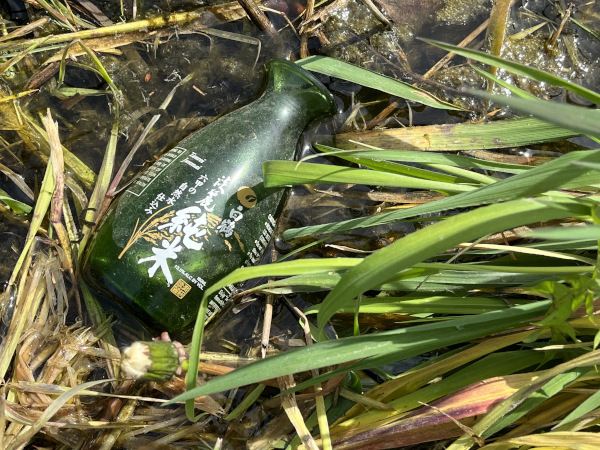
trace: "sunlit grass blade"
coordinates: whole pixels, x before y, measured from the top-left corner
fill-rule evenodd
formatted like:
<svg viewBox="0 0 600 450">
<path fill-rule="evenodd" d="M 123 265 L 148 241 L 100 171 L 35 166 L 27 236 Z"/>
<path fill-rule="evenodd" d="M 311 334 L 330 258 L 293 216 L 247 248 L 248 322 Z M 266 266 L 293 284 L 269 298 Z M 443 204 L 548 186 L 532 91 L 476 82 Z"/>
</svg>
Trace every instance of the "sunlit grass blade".
<svg viewBox="0 0 600 450">
<path fill-rule="evenodd" d="M 546 311 L 551 302 L 546 299 L 532 304 L 518 306 L 504 310 L 487 313 L 401 329 L 322 342 L 296 350 L 291 350 L 256 362 L 214 379 L 204 385 L 188 387 L 187 392 L 166 403 L 173 403 L 262 381 L 271 378 L 318 368 L 325 367 L 374 356 L 381 357 L 394 361 L 484 336 L 497 331 L 517 327 L 528 322 Z M 310 383 L 323 381 L 328 375 L 313 378 Z M 193 366 L 190 362 L 190 373 Z M 369 359 L 365 364 L 369 366 Z"/>
<path fill-rule="evenodd" d="M 476 71 L 494 83 L 506 89 L 516 96 L 518 97 L 532 99 L 537 99 L 534 95 L 507 82 L 478 67 L 471 65 L 472 69 Z M 526 119 L 518 119 L 521 120 L 528 120 Z"/>
<path fill-rule="evenodd" d="M 486 450 L 499 450 L 528 448 L 545 449 L 560 449 L 567 442 L 570 448 L 575 448 L 579 450 L 594 450 L 600 447 L 600 437 L 598 433 L 592 432 L 576 431 L 578 432 L 557 432 L 539 433 L 531 435 L 519 437 L 513 437 L 509 439 L 490 444 L 485 447 Z"/>
<path fill-rule="evenodd" d="M 412 177 L 393 173 L 320 164 L 306 163 L 290 161 L 268 161 L 263 164 L 264 183 L 265 187 L 280 187 L 301 184 L 327 183 L 332 184 L 363 184 L 433 190 L 452 193 L 465 192 L 475 190 L 476 186 L 465 184 L 451 183 Z"/>
<path fill-rule="evenodd" d="M 555 426 L 554 429 L 559 428 L 565 425 L 578 419 L 584 415 L 594 410 L 600 408 L 600 391 L 596 391 L 568 414 L 564 419 Z"/>
<path fill-rule="evenodd" d="M 348 156 L 344 153 L 348 152 L 351 155 L 351 151 L 339 151 L 333 150 L 330 154 L 343 159 L 354 162 L 370 169 L 382 172 L 386 172 L 399 174 L 436 181 L 454 183 L 466 183 L 470 182 L 478 184 L 491 184 L 499 180 L 492 177 L 456 166 L 456 164 L 428 163 L 420 162 L 420 164 L 438 171 L 433 171 L 412 166 L 391 162 L 390 159 L 385 160 L 377 157 L 378 150 L 372 150 L 368 158 L 362 158 L 355 156 Z M 319 146 L 320 151 L 327 151 L 325 146 Z M 401 158 L 399 151 L 396 158 Z"/>
<path fill-rule="evenodd" d="M 355 219 L 334 223 L 287 230 L 283 234 L 284 239 L 290 239 L 302 236 L 326 233 L 338 233 L 362 227 L 366 227 L 384 224 L 423 214 L 445 211 L 450 209 L 474 206 L 541 194 L 556 189 L 574 188 L 597 183 L 597 173 L 591 169 L 586 170 L 571 163 L 576 161 L 593 162 L 600 160 L 600 149 L 570 153 L 529 171 L 478 189 L 474 191 L 460 194 L 430 203 L 417 206 L 404 210 L 385 213 L 370 217 Z"/>
<path fill-rule="evenodd" d="M 4 203 L 13 211 L 17 214 L 20 215 L 28 214 L 32 209 L 32 207 L 28 205 L 13 198 L 4 191 L 5 190 L 0 189 L 0 201 Z"/>
<path fill-rule="evenodd" d="M 46 41 L 44 40 L 33 43 L 30 47 L 29 47 L 7 61 L 0 65 L 0 75 L 1 75 L 20 61 L 24 58 L 30 53 L 38 46 L 44 43 Z"/>
<path fill-rule="evenodd" d="M 450 290 L 454 292 L 461 292 L 468 289 L 505 287 L 536 284 L 553 276 L 552 270 L 548 269 L 543 273 L 478 272 L 470 271 L 461 272 L 449 270 L 417 276 L 405 277 L 403 272 L 375 288 L 382 291 L 411 291 L 418 290 L 424 293 L 440 292 L 445 293 Z M 281 280 L 275 280 L 255 287 L 245 292 L 261 292 L 281 294 L 289 294 L 307 292 L 317 292 L 330 290 L 340 282 L 344 272 L 332 272 L 292 276 Z M 594 270 L 589 268 L 579 269 L 574 267 L 573 272 L 580 272 Z M 361 260 L 355 258 L 358 264 Z M 264 276 L 269 276 L 266 270 Z"/>
<path fill-rule="evenodd" d="M 163 28 L 170 26 L 183 25 L 200 19 L 204 16 L 205 11 L 199 10 L 194 11 L 164 15 L 159 15 L 146 19 L 130 22 L 119 23 L 114 25 L 67 33 L 55 34 L 49 37 L 26 39 L 16 42 L 4 42 L 0 43 L 0 52 L 11 52 L 21 50 L 37 43 L 41 41 L 47 44 L 42 50 L 48 49 L 50 45 L 68 42 L 72 42 L 78 39 L 82 40 L 107 36 L 113 37 L 124 33 L 128 33 L 143 30 L 151 30 Z"/>
<path fill-rule="evenodd" d="M 40 192 L 36 201 L 31 222 L 25 241 L 23 248 L 14 268 L 8 283 L 8 288 L 13 285 L 22 267 L 22 265 L 40 227 L 50 205 L 54 188 L 54 178 L 51 160 L 49 160 L 47 165 Z"/>
<path fill-rule="evenodd" d="M 486 64 L 502 68 L 510 72 L 527 77 L 533 80 L 564 88 L 583 97 L 596 104 L 600 104 L 600 94 L 576 84 L 570 82 L 544 71 L 537 69 L 533 67 L 496 57 L 484 52 L 463 48 L 437 41 L 421 38 L 425 42 L 443 49 L 477 61 Z"/>
<path fill-rule="evenodd" d="M 458 368 L 464 366 L 501 349 L 520 342 L 532 334 L 535 330 L 529 330 L 524 332 L 514 333 L 486 339 L 473 346 L 467 345 L 455 351 L 449 351 L 437 357 L 427 361 L 400 375 L 394 379 L 384 382 L 364 394 L 381 402 L 389 402 L 408 394 L 414 393 L 420 388 L 428 384 L 432 380 Z M 346 421 L 355 416 L 365 413 L 364 408 L 353 407 L 339 422 Z M 480 377 L 485 375 L 480 373 Z"/>
<path fill-rule="evenodd" d="M 98 215 L 100 211 L 102 203 L 105 197 L 109 187 L 114 167 L 114 160 L 116 151 L 119 126 L 118 120 L 114 120 L 109 141 L 107 145 L 107 149 L 104 155 L 100 171 L 87 207 L 88 211 L 84 217 L 84 225 L 82 233 L 83 235 L 79 246 L 80 254 L 82 255 L 92 231 L 92 226 L 86 225 L 95 223 L 98 219 Z"/>
<path fill-rule="evenodd" d="M 587 225 L 585 226 L 577 226 L 575 227 L 571 226 L 559 227 L 541 228 L 530 231 L 524 234 L 526 236 L 539 239 L 562 241 L 573 240 L 585 240 L 600 239 L 600 225 Z"/>
<path fill-rule="evenodd" d="M 387 149 L 406 150 L 418 150 L 422 152 L 492 149 L 523 146 L 568 138 L 578 134 L 570 128 L 548 126 L 547 122 L 534 118 L 524 118 L 478 123 L 466 123 L 435 125 L 344 133 L 335 135 L 334 140 L 335 145 L 343 149 L 354 148 L 361 148 L 361 143 Z"/>
<path fill-rule="evenodd" d="M 65 163 L 67 166 L 87 188 L 93 188 L 96 178 L 96 174 L 79 158 L 67 149 L 63 147 L 62 151 L 63 153 Z M 48 137 L 46 130 L 31 120 L 29 124 L 47 143 Z"/>
<path fill-rule="evenodd" d="M 112 92 L 117 105 L 123 106 L 124 99 L 121 90 L 116 86 L 111 77 L 104 67 L 102 63 L 94 53 L 81 41 L 78 42 L 80 46 L 87 54 L 92 61 L 94 65 L 110 88 Z"/>
<path fill-rule="evenodd" d="M 358 311 L 363 314 L 423 313 L 460 315 L 467 314 L 479 314 L 491 311 L 508 308 L 509 303 L 520 304 L 531 302 L 520 299 L 455 296 L 446 296 L 408 295 L 403 297 L 390 297 L 362 298 Z M 340 308 L 337 312 L 351 314 L 356 311 L 355 301 Z M 308 308 L 305 314 L 318 313 L 321 305 L 315 305 Z"/>
<path fill-rule="evenodd" d="M 461 108 L 439 99 L 428 92 L 404 82 L 370 71 L 336 59 L 322 56 L 311 56 L 295 62 L 305 69 L 341 79 L 379 90 L 383 92 L 427 105 L 436 108 L 452 110 L 460 110 Z"/>
<path fill-rule="evenodd" d="M 521 403 L 485 430 L 483 436 L 488 437 L 497 432 L 512 424 L 531 410 L 545 401 L 563 390 L 567 386 L 585 373 L 589 371 L 589 368 L 575 368 L 555 376 L 537 391 L 531 394 Z"/>
<path fill-rule="evenodd" d="M 586 162 L 579 162 L 574 164 L 577 164 L 588 167 L 595 170 L 600 170 L 600 163 Z"/>
<path fill-rule="evenodd" d="M 499 104 L 505 105 L 516 111 L 525 114 L 530 114 L 548 122 L 555 124 L 561 127 L 566 127 L 576 132 L 596 137 L 600 137 L 600 132 L 598 129 L 598 124 L 600 120 L 600 111 L 566 104 L 536 99 L 529 99 L 491 94 L 481 91 L 470 91 L 476 95 L 491 100 Z"/>
<path fill-rule="evenodd" d="M 316 143 L 315 147 L 319 150 L 350 161 L 357 162 L 364 159 L 369 159 L 377 161 L 396 161 L 416 163 L 426 165 L 440 164 L 456 166 L 465 169 L 479 169 L 491 171 L 498 171 L 510 173 L 520 173 L 533 169 L 533 166 L 522 165 L 483 160 L 471 157 L 457 155 L 444 153 L 424 152 L 408 150 L 381 149 L 377 147 L 369 146 L 365 148 L 357 144 L 358 149 L 341 150 L 336 148 Z"/>
<path fill-rule="evenodd" d="M 401 164 L 394 162 L 390 159 L 377 158 L 377 156 L 372 150 L 370 158 L 360 158 L 355 155 L 349 157 L 346 153 L 352 155 L 351 151 L 338 150 L 327 147 L 319 146 L 320 151 L 328 151 L 325 149 L 332 149 L 332 155 L 356 163 L 373 170 L 404 175 L 411 177 L 450 183 L 470 182 L 471 176 L 464 177 L 445 174 L 438 171 L 436 172 L 426 169 Z"/>
</svg>

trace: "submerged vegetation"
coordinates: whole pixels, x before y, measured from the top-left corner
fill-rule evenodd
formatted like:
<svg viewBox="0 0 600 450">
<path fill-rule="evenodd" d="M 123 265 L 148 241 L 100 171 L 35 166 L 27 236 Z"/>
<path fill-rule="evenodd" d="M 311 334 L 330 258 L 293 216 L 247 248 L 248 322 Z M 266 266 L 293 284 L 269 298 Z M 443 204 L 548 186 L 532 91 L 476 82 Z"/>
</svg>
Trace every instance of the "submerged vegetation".
<svg viewBox="0 0 600 450">
<path fill-rule="evenodd" d="M 2 23 L 0 42 L 0 232 L 0 271 L 7 286 L 0 298 L 0 373 L 2 380 L 0 447 L 16 449 L 31 445 L 48 448 L 231 448 L 372 449 L 441 444 L 450 449 L 598 448 L 600 338 L 598 260 L 600 237 L 600 158 L 595 68 L 599 60 L 596 6 L 541 2 L 473 2 L 472 9 L 488 16 L 456 46 L 432 40 L 410 41 L 429 16 L 454 27 L 473 18 L 453 16 L 457 1 L 401 1 L 267 2 L 260 8 L 248 1 L 190 8 L 185 2 L 172 2 L 172 11 L 137 10 L 137 2 L 37 0 Z M 344 108 L 335 121 L 310 132 L 316 144 L 298 161 L 267 161 L 263 168 L 267 187 L 296 186 L 280 221 L 281 232 L 262 265 L 239 269 L 205 290 L 205 297 L 232 283 L 240 286 L 232 309 L 204 329 L 204 301 L 190 343 L 156 345 L 184 362 L 175 376 L 144 382 L 123 378 L 119 349 L 133 340 L 128 325 L 109 316 L 79 279 L 79 262 L 95 226 L 115 195 L 135 174 L 181 138 L 251 98 L 258 91 L 259 63 L 277 55 L 291 57 L 306 69 L 322 74 Z M 412 69 L 418 57 L 401 49 L 410 43 L 442 59 L 420 70 Z M 249 332 L 238 324 L 260 318 Z M 161 370 L 176 368 L 161 360 Z"/>
</svg>

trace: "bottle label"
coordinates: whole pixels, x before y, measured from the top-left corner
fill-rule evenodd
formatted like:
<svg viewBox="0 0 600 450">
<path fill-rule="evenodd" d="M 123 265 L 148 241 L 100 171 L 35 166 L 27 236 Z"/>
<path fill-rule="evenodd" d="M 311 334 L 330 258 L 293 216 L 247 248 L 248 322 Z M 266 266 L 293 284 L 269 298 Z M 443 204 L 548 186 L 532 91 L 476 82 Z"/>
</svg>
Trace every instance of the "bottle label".
<svg viewBox="0 0 600 450">
<path fill-rule="evenodd" d="M 259 198 L 254 189 L 247 186 L 235 187 L 236 178 L 224 173 L 207 175 L 208 161 L 183 147 L 179 146 L 172 149 L 134 180 L 126 193 L 136 198 L 120 204 L 118 213 L 132 214 L 130 209 L 133 202 L 142 204 L 136 208 L 141 214 L 137 216 L 133 230 L 123 237 L 124 246 L 117 258 L 122 259 L 129 250 L 135 249 L 135 261 L 138 265 L 147 267 L 148 278 L 163 280 L 171 294 L 181 300 L 195 288 L 202 291 L 215 279 L 207 279 L 214 275 L 212 266 L 198 272 L 196 261 L 207 256 L 202 254 L 216 250 L 224 258 L 226 253 L 235 252 L 240 255 L 240 266 L 252 266 L 259 261 L 274 232 L 276 223 L 275 218 L 269 213 L 262 219 L 263 226 L 258 229 L 258 234 L 246 237 L 246 247 L 242 240 L 244 216 L 259 203 Z M 235 290 L 232 285 L 220 290 L 209 303 L 207 318 L 220 311 Z M 184 181 L 176 188 L 161 175 L 168 169 L 170 174 L 176 173 L 181 180 L 195 180 L 190 182 Z M 163 186 L 171 186 L 168 190 Z"/>
</svg>

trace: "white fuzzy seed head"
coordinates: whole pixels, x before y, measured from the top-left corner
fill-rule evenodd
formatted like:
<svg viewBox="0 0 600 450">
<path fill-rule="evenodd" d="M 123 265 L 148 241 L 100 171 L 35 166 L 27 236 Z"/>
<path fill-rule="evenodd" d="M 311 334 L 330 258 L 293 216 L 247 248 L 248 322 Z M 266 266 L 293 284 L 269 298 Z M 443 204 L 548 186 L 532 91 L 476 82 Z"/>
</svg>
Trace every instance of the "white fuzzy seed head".
<svg viewBox="0 0 600 450">
<path fill-rule="evenodd" d="M 139 379 L 143 377 L 151 366 L 152 362 L 148 346 L 141 342 L 134 342 L 132 345 L 124 349 L 122 353 L 121 370 L 126 378 Z"/>
</svg>

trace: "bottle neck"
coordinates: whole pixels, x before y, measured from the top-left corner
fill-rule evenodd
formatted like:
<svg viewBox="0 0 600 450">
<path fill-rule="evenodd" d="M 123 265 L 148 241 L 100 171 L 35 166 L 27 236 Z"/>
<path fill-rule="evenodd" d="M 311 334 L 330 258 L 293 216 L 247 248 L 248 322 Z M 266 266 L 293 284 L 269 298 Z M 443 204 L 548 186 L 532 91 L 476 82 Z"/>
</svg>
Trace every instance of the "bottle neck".
<svg viewBox="0 0 600 450">
<path fill-rule="evenodd" d="M 336 106 L 333 97 L 324 85 L 310 73 L 293 63 L 285 60 L 275 59 L 270 62 L 268 66 L 269 73 L 265 96 L 277 95 L 282 103 L 281 107 L 284 112 L 289 107 L 301 112 L 306 125 L 314 120 L 331 116 L 336 112 Z"/>
</svg>

